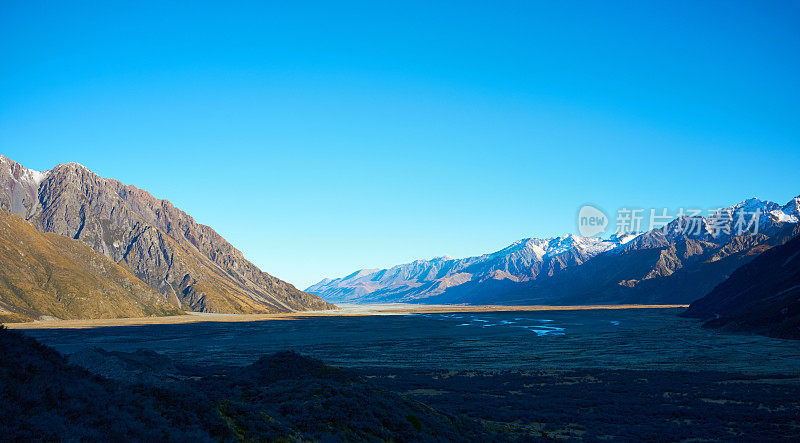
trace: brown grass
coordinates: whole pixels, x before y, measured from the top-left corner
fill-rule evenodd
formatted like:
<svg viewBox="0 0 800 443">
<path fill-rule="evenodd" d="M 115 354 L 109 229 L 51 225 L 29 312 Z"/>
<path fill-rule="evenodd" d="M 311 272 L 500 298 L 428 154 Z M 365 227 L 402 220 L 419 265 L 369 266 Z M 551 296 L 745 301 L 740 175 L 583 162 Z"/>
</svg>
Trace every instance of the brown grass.
<svg viewBox="0 0 800 443">
<path fill-rule="evenodd" d="M 80 241 L 50 233 L 41 233 L 21 217 L 0 210 L 0 312 L 4 321 L 12 315 L 21 321 L 38 319 L 42 317 L 73 318 L 132 317 L 156 315 L 167 315 L 176 311 L 166 300 L 123 267 L 95 251 Z"/>
</svg>

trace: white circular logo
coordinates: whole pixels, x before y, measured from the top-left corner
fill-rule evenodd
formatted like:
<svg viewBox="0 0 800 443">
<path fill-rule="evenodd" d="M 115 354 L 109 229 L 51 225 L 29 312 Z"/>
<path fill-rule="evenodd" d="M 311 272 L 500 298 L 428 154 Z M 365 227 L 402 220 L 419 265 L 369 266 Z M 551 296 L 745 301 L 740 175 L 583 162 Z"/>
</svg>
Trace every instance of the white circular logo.
<svg viewBox="0 0 800 443">
<path fill-rule="evenodd" d="M 585 205 L 580 208 L 578 215 L 578 230 L 581 236 L 590 237 L 601 234 L 606 230 L 609 222 L 608 218 L 602 210 L 590 205 Z"/>
</svg>

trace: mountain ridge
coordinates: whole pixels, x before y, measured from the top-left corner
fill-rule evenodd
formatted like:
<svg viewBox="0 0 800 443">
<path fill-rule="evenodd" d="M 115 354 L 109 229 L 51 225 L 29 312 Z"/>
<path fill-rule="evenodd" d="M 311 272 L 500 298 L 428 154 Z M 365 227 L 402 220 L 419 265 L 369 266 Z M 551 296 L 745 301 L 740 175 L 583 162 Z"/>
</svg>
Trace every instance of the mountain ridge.
<svg viewBox="0 0 800 443">
<path fill-rule="evenodd" d="M 111 178 L 104 178 L 79 163 L 64 163 L 44 172 L 29 170 L 5 156 L 0 156 L 0 208 L 23 217 L 43 232 L 50 232 L 80 240 L 96 251 L 124 266 L 180 309 L 204 312 L 231 313 L 263 313 L 331 309 L 336 307 L 316 296 L 300 291 L 292 285 L 263 272 L 245 258 L 243 254 L 209 226 L 199 224 L 189 215 L 178 209 L 167 200 L 155 198 L 146 191 Z"/>
</svg>

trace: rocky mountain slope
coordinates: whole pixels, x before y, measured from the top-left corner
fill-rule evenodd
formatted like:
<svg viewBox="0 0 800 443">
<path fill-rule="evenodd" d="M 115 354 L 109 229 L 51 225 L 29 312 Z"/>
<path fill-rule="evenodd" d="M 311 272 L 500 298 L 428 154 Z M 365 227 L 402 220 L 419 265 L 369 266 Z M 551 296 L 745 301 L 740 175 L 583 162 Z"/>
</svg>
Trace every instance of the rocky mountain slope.
<svg viewBox="0 0 800 443">
<path fill-rule="evenodd" d="M 49 171 L 41 172 L 30 170 L 5 157 L 0 156 L 0 209 L 20 215 L 43 232 L 50 232 L 82 241 L 96 251 L 128 269 L 177 308 L 195 311 L 225 313 L 259 313 L 330 309 L 334 306 L 262 271 L 244 258 L 242 254 L 211 228 L 197 223 L 187 214 L 174 207 L 169 201 L 157 199 L 145 191 L 112 179 L 102 178 L 85 167 L 75 163 L 61 164 Z"/>
<path fill-rule="evenodd" d="M 137 278 L 126 269 L 79 241 L 51 233 L 41 233 L 19 216 L 0 210 L 0 321 L 29 321 L 45 316 L 66 319 L 80 318 L 137 317 L 156 315 L 166 315 L 180 312 L 160 295 Z"/>
<path fill-rule="evenodd" d="M 664 228 L 637 235 L 614 235 L 610 239 L 588 238 L 571 235 L 550 239 L 524 239 L 494 253 L 463 259 L 445 257 L 423 260 L 382 270 L 361 270 L 340 279 L 324 280 L 306 289 L 329 300 L 339 302 L 403 302 L 501 304 L 586 304 L 609 303 L 688 303 L 703 296 L 740 266 L 770 247 L 784 242 L 798 232 L 799 197 L 782 206 L 772 202 L 751 199 L 722 210 L 708 218 L 684 216 L 673 221 Z M 734 226 L 740 215 L 760 211 L 758 235 L 737 235 Z"/>
<path fill-rule="evenodd" d="M 747 264 L 733 272 L 729 278 L 714 288 L 709 294 L 693 303 L 683 315 L 708 320 L 704 327 L 719 328 L 735 331 L 749 331 L 777 337 L 800 339 L 800 235 L 785 244 L 768 250 Z"/>
</svg>

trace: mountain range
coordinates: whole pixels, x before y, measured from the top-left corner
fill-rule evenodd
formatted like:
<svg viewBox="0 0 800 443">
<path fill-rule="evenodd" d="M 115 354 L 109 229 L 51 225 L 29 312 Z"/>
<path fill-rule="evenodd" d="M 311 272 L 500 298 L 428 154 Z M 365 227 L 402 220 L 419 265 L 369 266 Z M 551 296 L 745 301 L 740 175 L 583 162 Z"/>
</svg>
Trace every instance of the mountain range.
<svg viewBox="0 0 800 443">
<path fill-rule="evenodd" d="M 57 255 L 78 247 L 69 238 L 88 246 L 73 263 L 96 277 L 93 283 L 81 276 L 55 273 L 47 269 L 48 260 L 38 260 L 44 281 L 36 283 L 53 298 L 46 307 L 18 297 L 30 291 L 25 286 L 14 283 L 14 277 L 19 271 L 16 263 L 4 261 L 0 276 L 5 285 L 0 285 L 0 310 L 36 319 L 42 315 L 69 318 L 100 316 L 127 316 L 131 314 L 166 312 L 175 310 L 221 313 L 264 313 L 332 309 L 336 307 L 262 271 L 210 227 L 196 223 L 192 217 L 172 205 L 169 201 L 155 198 L 145 191 L 112 179 L 101 177 L 82 165 L 75 163 L 62 164 L 43 172 L 28 169 L 6 157 L 0 155 L 0 210 L 8 212 L 1 217 L 6 223 L 7 253 L 29 256 L 34 252 L 31 245 Z M 59 274 L 67 280 L 83 281 L 92 293 L 109 295 L 96 300 L 109 303 L 112 285 L 133 276 L 130 291 L 140 295 L 127 299 L 142 304 L 139 310 L 115 309 L 88 311 L 78 309 L 68 300 L 70 296 L 84 296 L 56 288 Z M 21 219 L 40 233 L 55 234 L 68 239 L 60 239 L 51 235 L 37 236 L 21 223 Z M 27 244 L 13 241 L 24 234 L 33 239 Z M 95 270 L 97 262 L 114 273 Z M 157 294 L 160 301 L 144 302 L 152 299 L 152 294 Z M 19 216 L 20 220 L 14 219 L 10 214 Z"/>
<path fill-rule="evenodd" d="M 341 278 L 323 280 L 305 290 L 333 302 L 350 303 L 379 302 L 495 304 L 515 305 L 542 304 L 689 303 L 704 296 L 736 269 L 771 247 L 784 243 L 800 232 L 800 196 L 784 205 L 752 198 L 719 211 L 708 217 L 681 215 L 662 228 L 635 234 L 615 234 L 607 239 L 570 235 L 546 239 L 529 238 L 518 241 L 499 251 L 481 256 L 458 259 L 445 256 L 427 260 L 420 260 L 386 269 L 363 269 Z M 734 225 L 739 217 L 759 210 L 758 231 L 738 235 Z"/>
<path fill-rule="evenodd" d="M 303 291 L 260 270 L 210 227 L 196 223 L 191 216 L 143 190 L 98 175 L 78 163 L 61 164 L 44 173 L 29 169 L 0 155 L 0 321 L 22 321 L 52 318 L 93 318 L 168 315 L 189 311 L 216 313 L 264 313 L 335 309 L 331 302 L 367 303 L 388 302 L 519 305 L 648 304 L 687 304 L 697 301 L 688 314 L 712 320 L 735 318 L 735 313 L 726 314 L 727 297 L 753 299 L 771 296 L 772 285 L 756 279 L 756 274 L 771 275 L 770 259 L 764 258 L 744 267 L 757 257 L 768 257 L 794 245 L 800 230 L 800 196 L 783 205 L 753 198 L 720 210 L 708 217 L 680 216 L 662 228 L 640 233 L 623 233 L 604 238 L 569 235 L 547 239 L 531 238 L 520 240 L 494 253 L 460 259 L 444 256 L 381 269 L 362 269 L 342 278 L 324 280 Z M 759 213 L 756 233 L 737 234 L 734 224 L 743 214 Z M 778 289 L 792 295 L 796 275 L 774 277 L 790 286 Z M 752 291 L 740 297 L 733 290 L 751 280 Z M 740 320 L 718 320 L 730 325 L 747 323 Z M 784 302 L 768 306 L 788 307 Z"/>
</svg>

